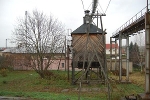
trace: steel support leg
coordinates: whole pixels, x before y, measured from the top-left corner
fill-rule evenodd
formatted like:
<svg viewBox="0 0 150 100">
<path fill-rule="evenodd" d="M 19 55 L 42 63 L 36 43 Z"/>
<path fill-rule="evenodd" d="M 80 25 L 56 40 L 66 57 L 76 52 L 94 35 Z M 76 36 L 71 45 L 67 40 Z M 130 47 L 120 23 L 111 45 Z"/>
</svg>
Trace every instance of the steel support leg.
<svg viewBox="0 0 150 100">
<path fill-rule="evenodd" d="M 122 81 L 122 35 L 123 34 L 119 33 L 119 81 Z"/>
<path fill-rule="evenodd" d="M 141 94 L 138 95 L 138 97 L 139 99 L 137 100 L 150 100 L 150 14 L 148 11 L 145 15 L 145 46 L 146 48 L 145 53 L 146 51 L 145 58 L 145 93 Z"/>
<path fill-rule="evenodd" d="M 69 45 L 67 45 L 67 59 L 66 57 L 67 61 L 67 65 L 68 71 L 67 70 L 68 82 L 70 78 L 69 75 L 70 77 L 69 73 L 70 69 L 69 71 Z"/>
<path fill-rule="evenodd" d="M 74 60 L 74 54 L 72 52 L 73 57 L 72 62 L 72 85 L 76 84 L 74 83 L 75 77 L 75 67 L 76 63 L 75 65 L 76 62 Z"/>
<path fill-rule="evenodd" d="M 117 46 L 117 39 L 115 39 L 115 70 L 117 70 L 117 55 L 118 57 L 117 52 L 118 52 L 117 49 L 118 51 Z"/>
<path fill-rule="evenodd" d="M 129 81 L 129 36 L 127 36 L 126 41 L 126 81 Z"/>
<path fill-rule="evenodd" d="M 146 31 L 145 29 L 146 33 L 145 35 L 146 39 L 145 37 L 146 45 L 146 49 L 145 62 L 146 62 L 145 65 L 146 72 L 145 73 L 145 82 L 146 86 L 145 87 L 145 91 L 146 93 L 150 93 L 150 24 L 146 24 Z"/>
<path fill-rule="evenodd" d="M 112 70 L 112 37 L 110 37 L 110 70 Z"/>
</svg>

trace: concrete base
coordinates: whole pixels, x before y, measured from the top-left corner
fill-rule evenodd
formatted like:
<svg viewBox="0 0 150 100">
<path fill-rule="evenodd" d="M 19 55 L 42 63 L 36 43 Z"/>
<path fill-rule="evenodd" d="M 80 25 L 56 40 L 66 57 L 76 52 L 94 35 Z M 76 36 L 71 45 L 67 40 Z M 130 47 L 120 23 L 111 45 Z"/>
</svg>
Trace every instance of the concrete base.
<svg viewBox="0 0 150 100">
<path fill-rule="evenodd" d="M 138 94 L 137 97 L 138 99 L 136 100 L 150 100 L 150 94 L 146 94 L 144 93 L 142 94 Z"/>
</svg>

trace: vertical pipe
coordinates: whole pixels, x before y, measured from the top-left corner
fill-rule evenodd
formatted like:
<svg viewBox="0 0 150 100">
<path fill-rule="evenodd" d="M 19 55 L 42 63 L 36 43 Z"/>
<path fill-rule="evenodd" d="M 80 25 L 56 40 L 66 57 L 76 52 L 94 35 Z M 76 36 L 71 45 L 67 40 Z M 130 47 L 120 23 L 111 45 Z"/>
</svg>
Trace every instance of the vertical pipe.
<svg viewBox="0 0 150 100">
<path fill-rule="evenodd" d="M 122 35 L 123 34 L 119 33 L 119 81 L 122 81 Z"/>
<path fill-rule="evenodd" d="M 27 16 L 27 11 L 25 11 L 25 28 L 26 26 L 25 35 L 26 39 L 25 40 L 25 47 L 28 47 L 27 46 L 27 18 L 28 14 Z M 26 48 L 26 49 L 27 49 L 28 48 Z"/>
<path fill-rule="evenodd" d="M 97 12 L 97 33 L 98 31 L 98 10 Z"/>
<path fill-rule="evenodd" d="M 110 70 L 112 70 L 112 37 L 110 37 Z"/>
<path fill-rule="evenodd" d="M 67 45 L 67 62 L 68 74 L 68 82 L 69 80 L 69 45 Z"/>
<path fill-rule="evenodd" d="M 75 62 L 76 63 L 74 58 L 75 54 L 74 56 L 74 51 L 72 51 L 72 66 L 71 64 L 72 68 L 72 83 L 74 86 L 75 82 L 74 84 L 75 76 L 75 64 L 76 66 Z"/>
<path fill-rule="evenodd" d="M 6 50 L 7 48 L 7 38 L 6 40 Z"/>
<path fill-rule="evenodd" d="M 129 81 L 129 36 L 127 36 L 126 41 L 126 80 Z"/>
<path fill-rule="evenodd" d="M 146 13 L 145 19 L 146 17 L 145 28 L 145 42 L 146 48 L 145 63 L 145 91 L 146 93 L 150 93 L 150 36 L 149 38 L 150 34 L 150 26 L 149 22 L 150 18 L 150 14 L 148 13 Z"/>
<path fill-rule="evenodd" d="M 148 0 L 147 1 L 147 13 L 148 11 Z"/>
<path fill-rule="evenodd" d="M 117 40 L 115 38 L 115 67 L 114 65 L 116 71 L 117 62 L 116 59 L 117 61 Z"/>
<path fill-rule="evenodd" d="M 66 70 L 66 35 L 65 38 L 65 43 L 64 41 L 65 49 L 65 72 Z"/>
</svg>

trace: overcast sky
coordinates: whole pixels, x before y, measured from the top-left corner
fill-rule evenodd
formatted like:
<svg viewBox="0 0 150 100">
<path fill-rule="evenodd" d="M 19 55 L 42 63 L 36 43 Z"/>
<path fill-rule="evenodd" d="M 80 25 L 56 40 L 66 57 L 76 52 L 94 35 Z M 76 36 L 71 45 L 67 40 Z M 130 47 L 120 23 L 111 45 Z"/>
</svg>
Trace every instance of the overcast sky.
<svg viewBox="0 0 150 100">
<path fill-rule="evenodd" d="M 11 38 L 13 29 L 15 24 L 16 26 L 17 18 L 21 18 L 25 17 L 25 11 L 27 11 L 31 13 L 34 9 L 39 9 L 37 10 L 42 11 L 47 15 L 53 14 L 54 17 L 58 18 L 58 20 L 65 24 L 66 29 L 70 29 L 74 30 L 80 26 L 81 24 L 82 26 L 84 13 L 83 6 L 81 0 L 0 0 L 0 47 L 5 47 L 6 45 L 6 39 L 12 39 Z M 103 23 L 104 29 L 107 29 L 107 43 L 109 43 L 110 37 L 114 31 L 127 21 L 143 8 L 146 6 L 146 1 L 148 0 L 111 0 L 110 4 L 106 13 L 106 16 L 103 17 Z M 99 0 L 99 1 L 98 10 L 102 12 L 101 8 L 105 11 L 109 2 L 109 0 Z M 90 6 L 93 0 L 83 0 L 84 8 L 85 10 L 89 8 L 89 10 L 90 10 L 92 6 Z M 15 46 L 10 43 L 9 44 L 9 40 L 8 41 L 8 46 Z M 101 5 L 102 6 L 100 7 L 99 5 Z"/>
</svg>

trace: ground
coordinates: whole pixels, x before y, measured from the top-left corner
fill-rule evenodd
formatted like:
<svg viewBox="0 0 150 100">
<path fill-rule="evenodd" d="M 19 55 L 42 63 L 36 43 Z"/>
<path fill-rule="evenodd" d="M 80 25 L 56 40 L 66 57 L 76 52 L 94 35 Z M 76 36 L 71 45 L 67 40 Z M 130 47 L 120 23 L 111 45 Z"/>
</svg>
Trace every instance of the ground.
<svg viewBox="0 0 150 100">
<path fill-rule="evenodd" d="M 50 79 L 44 79 L 40 78 L 38 74 L 33 71 L 8 71 L 7 74 L 8 75 L 4 77 L 0 75 L 0 96 L 17 97 L 21 97 L 33 100 L 62 100 L 60 99 L 67 100 L 78 100 L 79 96 L 79 85 L 71 85 L 71 82 L 67 80 L 67 72 L 63 71 L 52 71 L 54 74 L 54 76 L 48 78 Z M 132 72 L 134 73 L 130 74 L 130 81 L 133 83 L 129 84 L 118 84 L 117 82 L 113 81 L 110 82 L 112 92 L 111 93 L 111 100 L 120 100 L 120 98 L 125 96 L 126 95 L 142 93 L 144 92 L 144 74 L 143 74 L 139 72 Z M 81 95 L 80 100 L 106 100 L 108 96 L 107 86 L 103 84 L 88 84 L 90 85 L 84 84 L 82 87 L 80 97 Z M 119 78 L 118 77 L 111 74 L 109 74 L 109 77 L 113 77 L 115 79 Z"/>
</svg>

